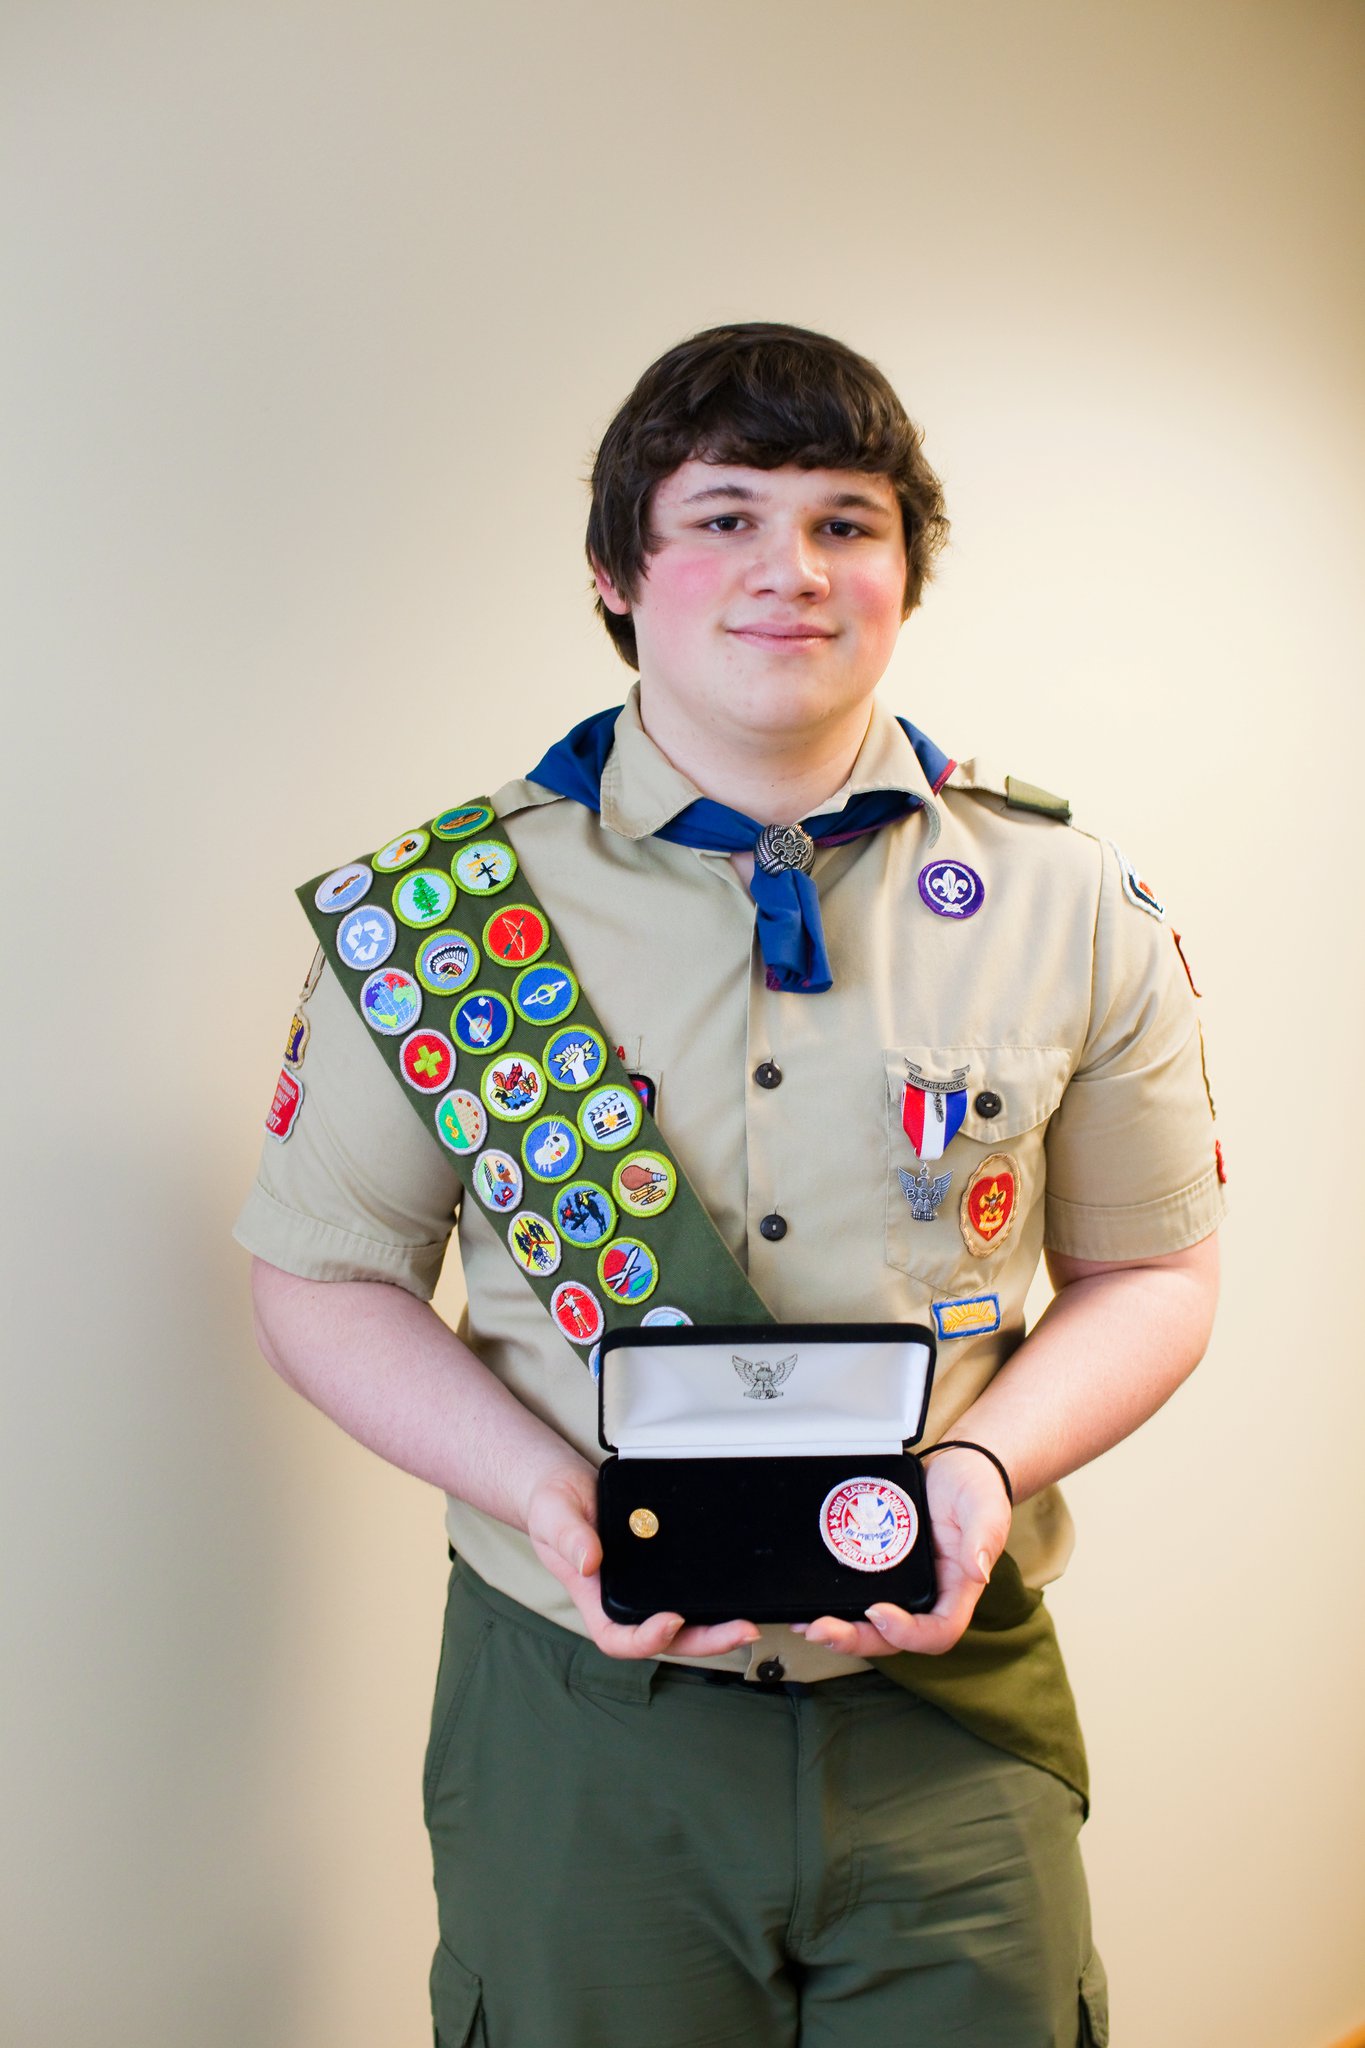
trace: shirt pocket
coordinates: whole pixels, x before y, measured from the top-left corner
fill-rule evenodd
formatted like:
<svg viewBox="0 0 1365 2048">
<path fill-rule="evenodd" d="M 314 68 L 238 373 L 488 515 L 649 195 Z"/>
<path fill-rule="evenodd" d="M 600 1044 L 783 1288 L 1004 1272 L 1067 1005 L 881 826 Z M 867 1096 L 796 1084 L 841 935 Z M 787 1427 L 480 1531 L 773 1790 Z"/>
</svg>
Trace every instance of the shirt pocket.
<svg viewBox="0 0 1365 2048">
<path fill-rule="evenodd" d="M 937 1294 L 971 1294 L 992 1286 L 1003 1266 L 1025 1243 L 1032 1246 L 1030 1270 L 1039 1250 L 1045 1173 L 1044 1140 L 1047 1123 L 1061 1101 L 1072 1064 L 1069 1049 L 1057 1046 L 997 1046 L 906 1043 L 884 1050 L 886 1101 L 886 1263 L 926 1283 Z M 939 1158 L 922 1162 L 903 1126 L 902 1105 L 910 1064 L 929 1080 L 946 1080 L 966 1070 L 966 1106 L 960 1127 Z M 963 1221 L 963 1200 L 971 1192 L 970 1223 Z"/>
</svg>

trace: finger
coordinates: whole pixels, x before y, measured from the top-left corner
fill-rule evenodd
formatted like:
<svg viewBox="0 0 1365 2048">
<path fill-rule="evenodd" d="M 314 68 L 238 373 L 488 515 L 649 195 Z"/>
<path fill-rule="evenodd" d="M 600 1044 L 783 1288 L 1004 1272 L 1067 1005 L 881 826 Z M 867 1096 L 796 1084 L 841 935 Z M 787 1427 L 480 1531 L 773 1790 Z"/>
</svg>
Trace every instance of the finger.
<svg viewBox="0 0 1365 2048">
<path fill-rule="evenodd" d="M 714 1657 L 741 1647 L 747 1647 L 759 1639 L 760 1631 L 750 1622 L 738 1620 L 732 1623 L 683 1629 L 670 1646 L 670 1654 L 690 1659 Z"/>
</svg>

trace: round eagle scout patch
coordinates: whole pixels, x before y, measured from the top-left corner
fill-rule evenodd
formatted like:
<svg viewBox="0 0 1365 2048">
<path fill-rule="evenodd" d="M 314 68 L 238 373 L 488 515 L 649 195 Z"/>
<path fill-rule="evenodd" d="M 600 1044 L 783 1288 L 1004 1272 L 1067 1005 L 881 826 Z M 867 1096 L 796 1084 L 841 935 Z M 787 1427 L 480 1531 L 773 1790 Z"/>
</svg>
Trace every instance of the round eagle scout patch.
<svg viewBox="0 0 1365 2048">
<path fill-rule="evenodd" d="M 819 1520 L 820 1534 L 827 1548 L 839 1561 L 861 1572 L 881 1572 L 898 1564 L 912 1549 L 918 1534 L 918 1513 L 912 1500 L 899 1486 L 880 1478 L 857 1475 L 831 1490 L 821 1506 Z"/>
<path fill-rule="evenodd" d="M 1008 1153 L 991 1154 L 973 1173 L 962 1196 L 959 1211 L 960 1232 L 967 1250 L 974 1257 L 987 1257 L 1007 1240 L 1015 1223 L 1021 1189 L 1021 1174 L 1016 1160 Z"/>
</svg>

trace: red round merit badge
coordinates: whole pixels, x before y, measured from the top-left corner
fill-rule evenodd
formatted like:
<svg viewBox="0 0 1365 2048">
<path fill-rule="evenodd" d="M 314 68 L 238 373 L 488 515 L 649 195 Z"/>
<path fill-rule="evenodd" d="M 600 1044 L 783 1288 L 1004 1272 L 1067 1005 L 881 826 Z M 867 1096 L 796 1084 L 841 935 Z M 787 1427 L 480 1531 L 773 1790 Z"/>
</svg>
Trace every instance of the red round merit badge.
<svg viewBox="0 0 1365 2048">
<path fill-rule="evenodd" d="M 555 1289 L 551 1298 L 551 1312 L 557 1324 L 572 1343 L 592 1346 L 600 1337 L 605 1323 L 601 1304 L 589 1290 L 576 1282 L 563 1282 Z"/>
<path fill-rule="evenodd" d="M 456 1057 L 451 1043 L 440 1033 L 426 1028 L 412 1033 L 404 1040 L 400 1050 L 400 1066 L 404 1080 L 418 1092 L 441 1093 L 449 1086 L 456 1070 Z"/>
<path fill-rule="evenodd" d="M 484 930 L 484 945 L 487 953 L 504 964 L 519 965 L 537 960 L 549 943 L 549 933 L 545 920 L 533 907 L 523 904 L 513 904 L 505 907 L 489 919 Z"/>
<path fill-rule="evenodd" d="M 1021 1180 L 1020 1169 L 1011 1154 L 994 1154 L 989 1156 L 973 1174 L 961 1200 L 959 1218 L 961 1235 L 968 1251 L 975 1257 L 985 1257 L 1006 1241 L 1015 1223 Z"/>
<path fill-rule="evenodd" d="M 918 1535 L 918 1515 L 914 1503 L 900 1487 L 887 1480 L 860 1475 L 848 1480 L 828 1493 L 820 1512 L 820 1532 L 824 1543 L 837 1559 L 857 1570 L 868 1572 L 885 1571 L 900 1562 L 912 1548 Z"/>
</svg>

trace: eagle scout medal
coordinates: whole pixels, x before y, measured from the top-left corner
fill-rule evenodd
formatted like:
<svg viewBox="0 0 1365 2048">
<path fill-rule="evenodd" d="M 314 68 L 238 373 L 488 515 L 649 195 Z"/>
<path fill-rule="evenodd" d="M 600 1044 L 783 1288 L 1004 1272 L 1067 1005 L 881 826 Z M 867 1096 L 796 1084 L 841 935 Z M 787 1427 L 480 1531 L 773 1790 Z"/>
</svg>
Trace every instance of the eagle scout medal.
<svg viewBox="0 0 1365 2048">
<path fill-rule="evenodd" d="M 437 869 L 423 866 L 404 876 L 394 889 L 392 900 L 395 913 L 402 922 L 413 928 L 425 929 L 439 924 L 450 910 L 455 900 L 455 888 L 450 878 Z"/>
<path fill-rule="evenodd" d="M 617 1219 L 616 1206 L 603 1188 L 593 1181 L 579 1178 L 572 1181 L 557 1197 L 554 1212 L 555 1223 L 564 1238 L 581 1249 L 593 1249 L 605 1242 L 615 1230 Z"/>
<path fill-rule="evenodd" d="M 456 1072 L 456 1054 L 448 1039 L 434 1029 L 425 1028 L 412 1032 L 402 1043 L 399 1054 L 400 1071 L 404 1080 L 419 1093 L 440 1094 L 450 1087 Z"/>
<path fill-rule="evenodd" d="M 613 1192 L 620 1206 L 638 1215 L 658 1213 L 667 1208 L 677 1189 L 677 1175 L 671 1164 L 658 1153 L 639 1151 L 630 1154 L 618 1164 L 613 1175 Z"/>
<path fill-rule="evenodd" d="M 598 1276 L 603 1288 L 617 1300 L 630 1305 L 643 1300 L 653 1291 L 658 1279 L 658 1266 L 654 1253 L 638 1238 L 621 1237 L 612 1241 L 600 1255 L 598 1261 Z"/>
<path fill-rule="evenodd" d="M 418 829 L 393 839 L 372 856 L 371 864 L 376 871 L 383 873 L 397 872 L 408 866 L 425 852 L 430 843 L 430 833 L 424 829 Z"/>
<path fill-rule="evenodd" d="M 368 893 L 373 881 L 373 872 L 364 863 L 351 863 L 327 875 L 317 886 L 314 899 L 317 909 L 330 914 L 349 910 Z"/>
<path fill-rule="evenodd" d="M 510 1003 L 501 995 L 491 990 L 475 990 L 455 1004 L 451 1017 L 452 1035 L 460 1047 L 475 1053 L 488 1053 L 498 1050 L 512 1034 L 514 1016 Z"/>
<path fill-rule="evenodd" d="M 343 960 L 357 970 L 367 971 L 381 965 L 393 951 L 397 937 L 397 926 L 393 917 L 382 906 L 367 903 L 343 916 L 337 930 L 337 949 Z"/>
<path fill-rule="evenodd" d="M 526 1168 L 537 1180 L 554 1183 L 569 1179 L 582 1164 L 584 1148 L 580 1133 L 572 1122 L 557 1116 L 541 1117 L 530 1125 L 522 1141 L 522 1157 Z"/>
<path fill-rule="evenodd" d="M 659 1521 L 654 1511 L 646 1507 L 636 1507 L 628 1516 L 628 1525 L 632 1533 L 639 1539 L 648 1540 L 658 1533 Z"/>
<path fill-rule="evenodd" d="M 477 1151 L 487 1134 L 488 1126 L 487 1115 L 482 1103 L 468 1090 L 456 1089 L 447 1094 L 438 1105 L 435 1114 L 435 1126 L 438 1137 L 454 1153 L 464 1156 Z"/>
<path fill-rule="evenodd" d="M 863 1476 L 851 1478 L 829 1492 L 821 1506 L 819 1520 L 820 1534 L 827 1548 L 841 1562 L 861 1572 L 882 1572 L 896 1565 L 908 1554 L 917 1539 L 919 1523 L 915 1504 L 900 1487 L 884 1479 Z"/>
<path fill-rule="evenodd" d="M 484 1206 L 494 1213 L 509 1214 L 519 1206 L 523 1192 L 523 1176 L 520 1164 L 507 1152 L 490 1147 L 481 1153 L 473 1171 L 472 1179 L 475 1192 Z"/>
<path fill-rule="evenodd" d="M 930 1175 L 928 1165 L 922 1162 L 918 1174 L 912 1175 L 904 1168 L 898 1169 L 900 1185 L 911 1208 L 912 1220 L 918 1222 L 934 1222 L 951 1183 L 951 1172 L 935 1177 Z"/>
<path fill-rule="evenodd" d="M 468 934 L 453 928 L 443 928 L 424 938 L 418 948 L 415 963 L 416 974 L 423 987 L 435 994 L 454 995 L 466 987 L 478 971 L 480 957 L 474 941 Z"/>
<path fill-rule="evenodd" d="M 642 1105 L 634 1090 L 611 1084 L 593 1092 L 584 1101 L 578 1111 L 579 1128 L 588 1143 L 598 1149 L 615 1150 L 629 1145 L 639 1133 L 643 1119 Z"/>
<path fill-rule="evenodd" d="M 936 1302 L 932 1304 L 932 1311 L 939 1339 L 946 1340 L 990 1333 L 1000 1329 L 1001 1313 L 999 1295 L 992 1293 L 966 1299 Z"/>
<path fill-rule="evenodd" d="M 938 1160 L 960 1128 L 967 1108 L 967 1083 L 970 1067 L 957 1068 L 948 1080 L 936 1080 L 923 1075 L 917 1065 L 906 1059 L 907 1076 L 902 1099 L 902 1124 L 912 1146 L 922 1161 Z"/>
<path fill-rule="evenodd" d="M 486 951 L 502 964 L 513 966 L 538 959 L 549 944 L 549 927 L 540 912 L 525 904 L 512 904 L 494 914 L 484 926 L 483 943 Z"/>
<path fill-rule="evenodd" d="M 974 1172 L 961 1198 L 959 1213 L 960 1232 L 967 1250 L 974 1257 L 986 1257 L 1007 1240 L 1016 1218 L 1021 1179 L 1018 1164 L 1010 1154 L 991 1154 Z"/>
<path fill-rule="evenodd" d="M 415 1026 L 421 1015 L 422 993 L 415 979 L 401 969 L 385 967 L 370 975 L 361 989 L 360 998 L 362 1013 L 371 1028 L 382 1035 L 399 1036 Z"/>
<path fill-rule="evenodd" d="M 303 1064 L 310 1028 L 305 1008 L 301 1006 L 293 1015 L 282 1057 L 285 1067 L 296 1070 Z"/>
<path fill-rule="evenodd" d="M 560 1240 L 552 1225 L 544 1218 L 528 1211 L 516 1216 L 508 1227 L 507 1240 L 514 1258 L 525 1271 L 536 1277 L 543 1277 L 557 1270 L 561 1262 L 562 1248 Z"/>
<path fill-rule="evenodd" d="M 603 1039 L 596 1031 L 583 1027 L 570 1027 L 557 1033 L 547 1041 L 544 1052 L 545 1064 L 551 1079 L 560 1087 L 567 1090 L 578 1090 L 586 1087 L 599 1078 L 606 1064 L 607 1052 Z"/>
<path fill-rule="evenodd" d="M 579 988 L 575 977 L 567 967 L 555 962 L 545 961 L 524 970 L 513 983 L 512 1000 L 518 1015 L 528 1022 L 549 1026 L 571 1013 L 578 1000 Z"/>
<path fill-rule="evenodd" d="M 459 840 L 492 824 L 495 814 L 491 805 L 483 802 L 472 802 L 453 807 L 439 814 L 431 823 L 431 831 L 437 837 L 446 841 Z"/>
<path fill-rule="evenodd" d="M 531 1056 L 514 1050 L 485 1067 L 481 1081 L 481 1094 L 486 1107 L 499 1118 L 512 1121 L 521 1121 L 531 1116 L 544 1100 L 546 1084 L 543 1070 Z"/>
<path fill-rule="evenodd" d="M 566 1281 L 556 1287 L 551 1297 L 550 1312 L 561 1331 L 575 1344 L 594 1345 L 602 1335 L 605 1319 L 601 1304 L 589 1289 L 576 1282 Z"/>
<path fill-rule="evenodd" d="M 498 892 L 509 885 L 517 870 L 517 858 L 510 845 L 499 839 L 480 838 L 461 848 L 451 861 L 451 872 L 461 888 L 474 895 L 487 895 Z"/>
<path fill-rule="evenodd" d="M 918 879 L 919 893 L 926 906 L 938 916 L 961 920 L 974 916 L 984 902 L 984 885 L 979 874 L 964 862 L 940 858 L 921 869 Z"/>
<path fill-rule="evenodd" d="M 286 1142 L 293 1130 L 304 1096 L 304 1085 L 300 1077 L 282 1068 L 275 1090 L 273 1099 L 264 1124 L 267 1133 L 281 1143 Z"/>
</svg>

